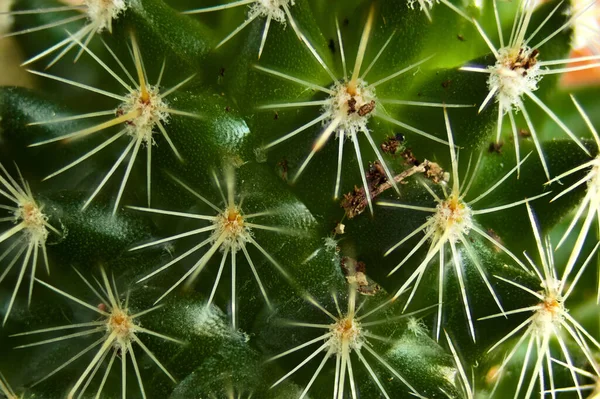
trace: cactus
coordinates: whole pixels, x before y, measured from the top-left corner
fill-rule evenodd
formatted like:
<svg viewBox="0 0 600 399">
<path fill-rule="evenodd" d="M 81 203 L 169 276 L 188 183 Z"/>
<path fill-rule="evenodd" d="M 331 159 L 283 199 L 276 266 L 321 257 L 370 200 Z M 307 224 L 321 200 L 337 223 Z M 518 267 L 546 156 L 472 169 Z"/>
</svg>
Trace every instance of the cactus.
<svg viewBox="0 0 600 399">
<path fill-rule="evenodd" d="M 331 398 L 417 398 L 476 399 L 499 398 L 597 398 L 600 392 L 599 267 L 599 134 L 598 85 L 600 28 L 596 2 L 408 0 L 10 0 L 0 7 L 0 35 L 20 51 L 3 58 L 27 71 L 33 88 L 20 87 L 17 79 L 0 90 L 0 398 Z"/>
</svg>

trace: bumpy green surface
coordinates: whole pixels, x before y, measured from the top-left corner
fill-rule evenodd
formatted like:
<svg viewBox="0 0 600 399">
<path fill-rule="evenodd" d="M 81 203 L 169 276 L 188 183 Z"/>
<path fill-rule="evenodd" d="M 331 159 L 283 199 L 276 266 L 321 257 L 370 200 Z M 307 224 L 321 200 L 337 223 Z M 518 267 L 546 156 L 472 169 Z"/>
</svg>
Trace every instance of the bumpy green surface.
<svg viewBox="0 0 600 399">
<path fill-rule="evenodd" d="M 472 340 L 449 244 L 445 248 L 445 281 L 441 335 L 436 339 L 439 263 L 437 250 L 407 308 L 407 292 L 388 303 L 426 258 L 429 241 L 394 274 L 387 276 L 423 238 L 422 231 L 385 257 L 385 252 L 428 220 L 428 212 L 377 205 L 378 200 L 432 208 L 436 205 L 423 183 L 440 196 L 452 186 L 452 165 L 445 123 L 443 108 L 376 103 L 376 111 L 438 137 L 438 143 L 374 115 L 367 123 L 377 149 L 391 137 L 401 138 L 399 151 L 382 157 L 394 176 L 415 167 L 402 153 L 438 164 L 446 173 L 439 182 L 417 172 L 373 199 L 374 214 L 346 215 L 342 199 L 363 187 L 359 161 L 373 179 L 377 158 L 363 132 L 356 133 L 363 158 L 358 161 L 351 139 L 345 142 L 339 199 L 333 199 L 338 163 L 338 141 L 334 136 L 319 150 L 296 182 L 293 178 L 324 127 L 320 122 L 288 140 L 264 150 L 264 146 L 320 116 L 320 106 L 261 109 L 268 104 L 324 100 L 328 95 L 263 71 L 265 67 L 329 89 L 332 79 L 297 35 L 287 16 L 285 26 L 273 19 L 261 58 L 257 58 L 266 17 L 260 16 L 235 37 L 217 48 L 217 44 L 247 18 L 247 5 L 193 16 L 181 11 L 226 3 L 222 0 L 125 0 L 127 8 L 113 23 L 112 33 L 105 31 L 91 39 L 88 48 L 128 83 L 132 84 L 100 39 L 104 41 L 137 82 L 138 78 L 131 55 L 131 37 L 135 34 L 149 83 L 154 84 L 165 60 L 161 91 L 194 77 L 167 98 L 169 108 L 199 116 L 171 115 L 165 127 L 182 159 L 178 159 L 155 126 L 152 153 L 152 209 L 214 216 L 217 212 L 175 180 L 180 181 L 223 210 L 222 188 L 235 176 L 236 202 L 243 198 L 243 214 L 274 211 L 255 220 L 276 230 L 254 228 L 251 232 L 273 263 L 254 244 L 246 246 L 271 304 L 267 306 L 245 254 L 238 247 L 236 267 L 236 321 L 232 324 L 231 255 L 227 259 L 211 306 L 206 305 L 224 253 L 219 247 L 192 284 L 181 284 L 161 301 L 164 306 L 139 318 L 139 326 L 180 342 L 138 332 L 138 336 L 176 381 L 171 381 L 139 346 L 134 345 L 139 377 L 128 355 L 126 373 L 121 372 L 122 347 L 112 344 L 82 397 L 94 397 L 102 384 L 101 398 L 141 397 L 139 379 L 148 398 L 299 398 L 328 350 L 324 347 L 311 361 L 275 388 L 270 387 L 326 342 L 315 339 L 329 330 L 292 325 L 289 321 L 327 325 L 334 321 L 307 300 L 308 295 L 336 316 L 335 293 L 343 314 L 354 296 L 361 315 L 382 306 L 362 322 L 375 337 L 363 337 L 379 358 L 362 348 L 372 374 L 351 350 L 353 377 L 346 376 L 344 398 L 412 398 L 490 398 L 514 397 L 527 349 L 526 340 L 500 377 L 493 375 L 524 331 L 488 352 L 503 337 L 531 316 L 531 311 L 488 320 L 476 319 L 501 312 L 472 262 L 478 260 L 506 311 L 536 305 L 540 300 L 497 277 L 540 291 L 539 278 L 522 270 L 510 256 L 471 231 L 468 238 L 470 253 L 458 242 L 459 268 L 464 278 L 477 339 Z M 132 251 L 137 246 L 210 225 L 204 221 L 130 208 L 147 207 L 146 148 L 142 145 L 115 215 L 113 209 L 127 163 L 123 163 L 86 210 L 82 206 L 131 140 L 127 135 L 79 165 L 48 180 L 42 180 L 128 126 L 124 123 L 80 138 L 31 147 L 35 143 L 94 126 L 115 115 L 43 124 L 37 122 L 118 108 L 119 100 L 37 75 L 35 90 L 0 87 L 0 163 L 17 179 L 17 164 L 35 199 L 61 235 L 51 232 L 45 242 L 51 271 L 47 275 L 40 250 L 35 273 L 32 302 L 27 305 L 32 267 L 22 268 L 22 257 L 0 282 L 0 318 L 5 319 L 16 283 L 22 279 L 11 313 L 0 332 L 0 371 L 19 398 L 65 398 L 101 347 L 97 346 L 46 380 L 36 383 L 110 330 L 27 348 L 14 348 L 82 330 L 72 329 L 29 335 L 13 335 L 58 326 L 104 320 L 103 316 L 48 289 L 48 284 L 100 309 L 100 299 L 84 284 L 78 273 L 95 285 L 103 269 L 114 282 L 131 315 L 149 308 L 208 251 L 214 241 L 157 276 L 138 281 L 209 237 L 204 233 Z M 477 198 L 515 167 L 517 161 L 508 116 L 504 121 L 501 149 L 490 150 L 497 131 L 498 109 L 494 100 L 481 112 L 477 110 L 488 93 L 487 74 L 459 71 L 463 65 L 492 65 L 495 59 L 473 23 L 444 4 L 433 5 L 430 22 L 417 3 L 411 10 L 405 0 L 297 0 L 289 9 L 298 28 L 338 79 L 344 80 L 336 24 L 338 20 L 348 70 L 351 75 L 369 12 L 374 17 L 361 72 L 370 64 L 393 33 L 392 39 L 365 79 L 372 83 L 431 56 L 425 63 L 377 87 L 376 98 L 467 105 L 448 109 L 462 182 L 482 155 L 466 200 Z M 587 190 L 585 183 L 553 203 L 549 199 L 587 174 L 583 169 L 550 186 L 531 137 L 519 137 L 521 158 L 531 153 L 520 169 L 519 179 L 514 173 L 473 209 L 490 208 L 553 192 L 530 202 L 542 230 L 557 244 Z M 598 152 L 587 127 L 555 75 L 543 77 L 535 94 L 553 110 L 589 148 L 589 156 L 538 107 L 526 99 L 552 178 L 594 158 Z M 541 265 L 526 206 L 522 203 L 510 209 L 474 216 L 475 222 L 529 267 L 524 252 Z M 120 95 L 128 93 L 87 51 L 73 64 L 77 46 L 45 72 Z M 569 298 L 567 308 L 592 337 L 598 337 L 597 263 L 594 257 Z M 32 57 L 84 26 L 81 21 L 17 37 L 27 58 Z M 553 375 L 544 374 L 545 390 L 575 385 L 558 342 L 552 339 Z M 498 43 L 493 3 L 485 0 L 481 8 L 466 2 L 451 2 L 471 17 Z M 305 398 L 330 398 L 334 393 L 336 353 L 334 349 Z M 569 25 L 539 50 L 541 60 L 563 59 L 569 55 L 572 29 Z M 13 225 L 11 209 L 0 208 L 0 274 L 7 270 L 16 252 L 1 256 L 20 236 L 2 237 Z M 595 384 L 594 369 L 565 329 L 557 325 L 572 354 L 573 366 L 588 373 L 577 376 L 581 385 Z M 80 11 L 15 15 L 13 31 L 43 25 Z M 600 118 L 597 88 L 584 88 L 575 94 L 595 126 Z M 537 35 L 544 38 L 569 21 L 568 4 L 563 2 Z M 508 39 L 520 2 L 499 2 L 501 30 Z M 579 233 L 579 223 L 553 259 L 560 277 Z M 348 266 L 355 258 L 370 281 L 369 289 L 347 284 Z M 62 6 L 55 0 L 17 0 L 13 11 Z M 576 274 L 598 241 L 594 222 L 574 269 Z M 534 11 L 529 32 L 535 29 L 559 3 L 551 0 Z M 538 357 L 532 353 L 518 397 L 525 397 Z M 279 359 L 270 358 L 312 339 L 316 343 Z M 533 378 L 531 397 L 551 397 Z M 55 53 L 26 67 L 41 72 Z M 516 113 L 517 128 L 529 130 L 521 113 Z M 116 359 L 104 382 L 105 371 L 113 352 Z M 585 341 L 594 356 L 600 349 L 592 341 Z M 561 392 L 556 397 L 577 398 L 576 392 Z M 381 174 L 373 189 L 387 181 Z M 0 203 L 11 206 L 8 193 Z"/>
</svg>

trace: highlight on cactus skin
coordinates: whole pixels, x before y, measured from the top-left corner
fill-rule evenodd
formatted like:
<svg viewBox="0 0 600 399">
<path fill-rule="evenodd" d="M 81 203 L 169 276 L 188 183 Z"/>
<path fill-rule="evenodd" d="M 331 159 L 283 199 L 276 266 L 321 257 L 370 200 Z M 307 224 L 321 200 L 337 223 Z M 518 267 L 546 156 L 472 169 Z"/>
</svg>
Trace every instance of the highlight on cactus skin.
<svg viewBox="0 0 600 399">
<path fill-rule="evenodd" d="M 322 399 L 600 399 L 600 156 L 600 0 L 0 0 L 0 381 L 0 399 L 82 399 Z"/>
<path fill-rule="evenodd" d="M 41 8 L 17 10 L 0 14 L 5 14 L 13 16 L 24 15 L 39 15 L 44 14 L 63 15 L 67 14 L 67 17 L 41 25 L 6 34 L 2 37 L 8 37 L 42 31 L 64 26 L 76 21 L 86 20 L 85 24 L 72 35 L 67 33 L 68 37 L 25 61 L 23 65 L 30 64 L 51 54 L 61 50 L 49 63 L 46 68 L 47 69 L 54 65 L 81 41 L 86 47 L 96 34 L 100 34 L 106 30 L 112 33 L 113 21 L 127 10 L 129 3 L 125 0 L 83 0 L 80 5 L 64 5 L 56 7 L 45 7 Z M 75 63 L 83 53 L 83 46 L 78 52 L 75 58 Z M 76 12 L 75 16 L 70 12 Z"/>
<path fill-rule="evenodd" d="M 360 362 L 385 398 L 391 399 L 382 382 L 382 378 L 377 375 L 362 351 L 366 352 L 411 390 L 415 396 L 422 397 L 401 374 L 374 349 L 369 339 L 390 343 L 389 339 L 370 332 L 367 327 L 390 322 L 392 320 L 384 318 L 370 321 L 365 320 L 376 313 L 388 304 L 388 301 L 360 315 L 360 311 L 365 302 L 357 306 L 357 290 L 355 285 L 349 283 L 349 290 L 346 308 L 344 312 L 340 307 L 337 294 L 333 293 L 332 297 L 337 313 L 332 313 L 309 295 L 305 298 L 320 311 L 330 318 L 332 322 L 328 324 L 319 324 L 289 321 L 285 323 L 290 326 L 312 328 L 326 332 L 313 339 L 268 359 L 272 361 L 278 359 L 315 344 L 322 344 L 294 368 L 274 383 L 272 389 L 306 366 L 312 359 L 325 352 L 325 355 L 299 397 L 301 399 L 306 396 L 328 360 L 335 357 L 335 375 L 333 383 L 333 399 L 341 399 L 347 397 L 346 393 L 348 385 L 353 399 L 357 399 L 360 389 L 354 379 L 355 370 L 352 365 L 352 353 L 356 354 Z M 408 317 L 408 315 L 403 315 L 398 318 Z"/>
<path fill-rule="evenodd" d="M 505 246 L 476 223 L 475 216 L 498 212 L 524 204 L 527 199 L 489 208 L 473 209 L 474 205 L 498 189 L 517 169 L 528 157 L 524 159 L 482 194 L 469 201 L 464 200 L 468 195 L 474 179 L 478 172 L 480 156 L 469 178 L 469 167 L 464 179 L 459 178 L 458 158 L 447 110 L 444 107 L 444 113 L 452 165 L 451 187 L 448 192 L 444 181 L 440 185 L 444 197 L 439 196 L 425 183 L 421 183 L 437 204 L 435 208 L 418 206 L 386 201 L 376 202 L 381 206 L 406 209 L 431 213 L 426 222 L 405 237 L 388 250 L 385 255 L 389 254 L 421 232 L 426 233 L 409 253 L 388 275 L 393 274 L 411 259 L 414 254 L 429 241 L 429 248 L 424 259 L 396 293 L 395 298 L 414 284 L 406 306 L 410 304 L 430 263 L 435 257 L 439 256 L 438 310 L 435 336 L 438 341 L 442 324 L 446 267 L 445 254 L 450 246 L 454 268 L 461 290 L 461 294 L 470 334 L 475 342 L 475 331 L 470 304 L 464 279 L 467 271 L 463 260 L 464 253 L 474 266 L 501 311 L 504 312 L 502 305 L 470 240 L 472 232 L 490 242 L 510 257 L 527 272 L 527 267 Z M 530 199 L 532 200 L 542 197 L 550 193 L 543 193 Z M 460 243 L 465 253 L 460 252 L 456 243 Z"/>
<path fill-rule="evenodd" d="M 164 138 L 175 156 L 181 160 L 181 156 L 165 128 L 171 116 L 176 115 L 197 118 L 196 114 L 170 108 L 166 99 L 194 77 L 194 74 L 167 90 L 161 90 L 161 86 L 166 60 L 163 61 L 161 71 L 155 84 L 149 84 L 140 50 L 134 35 L 131 35 L 131 43 L 132 57 L 137 75 L 136 82 L 111 49 L 105 46 L 134 86 L 130 85 L 100 59 L 83 43 L 73 36 L 72 39 L 118 82 L 128 91 L 125 96 L 42 72 L 29 71 L 35 74 L 121 101 L 116 109 L 35 122 L 31 125 L 44 125 L 105 116 L 112 116 L 109 120 L 91 127 L 50 139 L 37 142 L 30 146 L 34 147 L 59 142 L 71 142 L 105 130 L 114 126 L 125 125 L 122 129 L 105 141 L 74 161 L 44 178 L 50 179 L 80 164 L 109 146 L 123 137 L 129 138 L 129 142 L 123 151 L 83 206 L 85 210 L 128 156 L 129 158 L 114 205 L 113 214 L 117 212 L 123 194 L 140 149 L 146 147 L 147 157 L 146 167 L 147 179 L 146 186 L 148 207 L 151 202 L 152 147 L 156 145 L 154 137 L 156 128 Z"/>
<path fill-rule="evenodd" d="M 521 345 L 526 345 L 525 359 L 522 365 L 518 384 L 516 388 L 515 397 L 519 397 L 520 390 L 527 384 L 525 399 L 531 398 L 536 383 L 539 378 L 540 390 L 543 394 L 549 384 L 551 392 L 555 391 L 553 376 L 553 362 L 560 356 L 564 359 L 570 372 L 575 386 L 580 390 L 577 374 L 573 362 L 573 356 L 569 350 L 569 344 L 573 343 L 585 357 L 596 375 L 600 377 L 600 371 L 594 358 L 592 348 L 600 349 L 600 344 L 570 313 L 565 303 L 574 290 L 587 265 L 591 262 L 600 244 L 597 244 L 575 276 L 571 278 L 569 269 L 565 269 L 563 276 L 559 277 L 554 261 L 552 248 L 548 239 L 543 241 L 539 227 L 535 219 L 531 206 L 527 203 L 527 209 L 537 245 L 541 266 L 525 253 L 525 257 L 539 280 L 542 290 L 537 292 L 517 282 L 496 275 L 497 278 L 522 290 L 535 297 L 539 303 L 535 305 L 518 309 L 505 311 L 501 314 L 491 315 L 481 319 L 488 319 L 513 314 L 533 312 L 531 316 L 490 348 L 488 352 L 493 351 L 504 342 L 519 335 L 516 344 L 507 354 L 497 372 L 500 376 Z M 533 356 L 535 366 L 528 384 L 526 378 L 530 357 L 535 349 Z M 558 354 L 551 345 L 551 340 L 556 340 L 560 348 Z"/>
<path fill-rule="evenodd" d="M 572 58 L 544 60 L 544 50 L 543 46 L 576 21 L 586 9 L 579 10 L 564 24 L 543 38 L 538 37 L 540 31 L 561 6 L 562 2 L 556 6 L 533 32 L 529 32 L 530 24 L 538 0 L 524 0 L 516 12 L 510 37 L 507 42 L 502 30 L 497 1 L 493 1 L 500 46 L 496 47 L 487 34 L 476 20 L 472 20 L 483 39 L 496 59 L 496 64 L 487 66 L 463 66 L 461 70 L 471 72 L 489 74 L 488 83 L 489 92 L 479 108 L 480 112 L 494 99 L 498 106 L 498 116 L 496 142 L 500 142 L 504 118 L 508 114 L 518 160 L 520 156 L 518 141 L 519 136 L 515 114 L 521 112 L 525 120 L 548 179 L 551 175 L 533 122 L 525 105 L 525 100 L 529 99 L 539 107 L 589 156 L 588 151 L 576 135 L 534 92 L 538 89 L 538 85 L 545 75 L 561 74 L 581 70 L 596 68 L 600 66 L 598 62 L 589 64 L 583 62 L 600 59 L 600 55 L 587 56 Z M 571 66 L 550 68 L 547 67 L 566 64 Z"/>
<path fill-rule="evenodd" d="M 93 350 L 97 350 L 94 356 L 68 393 L 68 398 L 81 397 L 85 392 L 98 372 L 103 363 L 108 359 L 108 364 L 98 387 L 96 397 L 100 397 L 116 359 L 120 357 L 122 376 L 122 398 L 126 397 L 127 386 L 126 381 L 128 354 L 131 359 L 142 398 L 146 396 L 138 362 L 134 350 L 134 344 L 138 345 L 147 356 L 154 362 L 156 366 L 175 383 L 175 379 L 137 335 L 144 334 L 181 344 L 182 342 L 178 340 L 142 327 L 138 319 L 143 316 L 158 309 L 160 305 L 132 314 L 129 310 L 129 290 L 124 301 L 120 296 L 115 281 L 110 282 L 105 271 L 101 269 L 102 285 L 96 278 L 97 289 L 80 273 L 75 269 L 80 278 L 100 302 L 97 306 L 81 300 L 63 291 L 40 280 L 35 279 L 40 284 L 66 298 L 100 315 L 103 319 L 82 323 L 76 323 L 15 334 L 11 337 L 27 336 L 66 330 L 83 329 L 83 330 L 58 337 L 16 347 L 20 349 L 52 344 L 61 341 L 90 336 L 100 333 L 102 337 L 98 339 L 34 384 L 34 386 L 51 377 L 81 357 Z"/>
<path fill-rule="evenodd" d="M 250 214 L 244 214 L 242 207 L 243 196 L 236 195 L 235 173 L 231 167 L 226 167 L 225 172 L 225 193 L 221 187 L 221 183 L 217 175 L 213 172 L 214 180 L 222 199 L 223 205 L 219 207 L 179 179 L 174 178 L 177 183 L 194 196 L 214 210 L 217 215 L 209 215 L 171 211 L 151 208 L 129 207 L 134 210 L 145 212 L 185 218 L 193 220 L 204 220 L 210 222 L 210 225 L 140 245 L 130 249 L 133 251 L 208 232 L 209 236 L 190 249 L 141 279 L 137 282 L 143 282 L 161 273 L 181 261 L 208 246 L 208 249 L 192 267 L 154 303 L 158 303 L 186 280 L 188 287 L 195 281 L 208 263 L 213 258 L 217 252 L 221 253 L 221 262 L 207 305 L 211 306 L 219 284 L 228 256 L 231 263 L 231 308 L 232 326 L 236 328 L 237 298 L 237 289 L 236 274 L 238 252 L 242 252 L 246 261 L 252 272 L 266 304 L 270 307 L 270 302 L 265 288 L 254 263 L 246 247 L 251 244 L 285 277 L 289 279 L 289 275 L 282 267 L 263 247 L 253 236 L 253 230 L 263 230 L 275 233 L 286 233 L 284 228 L 266 225 L 252 220 L 275 212 L 268 210 Z"/>
<path fill-rule="evenodd" d="M 413 101 L 378 99 L 375 92 L 377 87 L 426 63 L 431 57 L 421 60 L 372 83 L 367 83 L 365 79 L 396 34 L 392 33 L 378 53 L 363 72 L 362 67 L 373 24 L 374 14 L 374 7 L 371 7 L 368 18 L 363 30 L 351 76 L 347 68 L 342 37 L 339 25 L 336 20 L 337 37 L 343 69 L 343 76 L 337 77 L 307 39 L 302 41 L 334 83 L 329 87 L 324 87 L 266 67 L 254 66 L 259 70 L 277 77 L 288 80 L 310 89 L 319 91 L 329 95 L 327 99 L 303 102 L 296 102 L 262 105 L 259 109 L 295 108 L 306 107 L 320 107 L 319 116 L 291 132 L 267 144 L 263 148 L 267 150 L 295 136 L 320 123 L 325 127 L 314 142 L 311 151 L 297 171 L 292 181 L 297 180 L 304 171 L 316 153 L 324 147 L 332 136 L 339 140 L 336 181 L 333 198 L 338 199 L 339 194 L 343 160 L 343 147 L 346 140 L 351 140 L 357 157 L 360 174 L 365 192 L 370 193 L 365 175 L 364 163 L 358 136 L 363 133 L 387 177 L 395 189 L 399 191 L 393 175 L 374 140 L 368 125 L 369 119 L 374 116 L 414 133 L 444 144 L 449 144 L 440 138 L 391 117 L 383 110 L 379 110 L 384 103 L 424 107 L 468 107 L 472 105 L 447 104 Z M 371 195 L 367 196 L 369 211 L 373 212 Z"/>
<path fill-rule="evenodd" d="M 49 275 L 50 269 L 46 247 L 47 240 L 51 232 L 59 236 L 61 232 L 49 223 L 49 217 L 43 212 L 44 206 L 36 201 L 27 182 L 23 179 L 17 167 L 20 182 L 14 179 L 0 162 L 0 196 L 10 201 L 11 205 L 0 204 L 0 210 L 8 212 L 9 216 L 0 217 L 1 232 L 0 237 L 0 243 L 7 242 L 12 242 L 0 255 L 0 261 L 10 259 L 0 277 L 0 283 L 4 280 L 15 265 L 22 259 L 20 269 L 8 307 L 4 316 L 3 325 L 7 322 L 26 272 L 29 267 L 31 268 L 31 275 L 28 292 L 28 303 L 31 303 L 34 281 L 39 258 L 43 258 L 43 262 Z"/>
<path fill-rule="evenodd" d="M 271 22 L 275 21 L 285 26 L 288 21 L 300 39 L 302 36 L 290 11 L 290 8 L 295 5 L 295 0 L 238 0 L 226 4 L 215 6 L 195 9 L 184 12 L 184 14 L 196 14 L 216 11 L 243 6 L 250 6 L 247 19 L 220 42 L 216 45 L 217 49 L 229 41 L 256 19 L 266 17 L 257 58 L 260 58 L 264 48 L 268 35 Z"/>
</svg>

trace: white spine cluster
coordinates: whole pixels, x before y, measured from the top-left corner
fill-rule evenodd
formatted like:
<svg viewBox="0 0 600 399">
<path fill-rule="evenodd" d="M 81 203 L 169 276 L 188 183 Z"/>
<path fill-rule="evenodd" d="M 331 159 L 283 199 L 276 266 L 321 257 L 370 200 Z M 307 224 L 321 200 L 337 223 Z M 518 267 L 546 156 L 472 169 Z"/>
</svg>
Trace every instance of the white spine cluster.
<svg viewBox="0 0 600 399">
<path fill-rule="evenodd" d="M 135 90 L 126 96 L 127 101 L 121 104 L 117 110 L 117 115 L 123 115 L 134 111 L 138 116 L 126 122 L 127 134 L 134 138 L 141 137 L 145 145 L 152 145 L 154 142 L 152 135 L 157 122 L 168 123 L 169 117 L 169 113 L 163 110 L 168 109 L 168 105 L 161 99 L 159 88 L 155 86 L 148 86 L 146 97 L 139 90 Z"/>
<path fill-rule="evenodd" d="M 494 66 L 489 66 L 490 76 L 488 80 L 488 88 L 491 90 L 498 89 L 496 100 L 501 106 L 505 113 L 511 110 L 518 111 L 522 106 L 522 97 L 525 92 L 532 92 L 538 89 L 538 83 L 542 77 L 540 73 L 540 67 L 536 59 L 537 55 L 537 51 L 528 47 L 512 48 L 514 47 L 505 47 L 498 50 L 499 55 Z"/>
<path fill-rule="evenodd" d="M 323 126 L 328 126 L 335 120 L 339 120 L 337 131 L 338 135 L 343 132 L 349 137 L 358 132 L 369 132 L 367 124 L 377 103 L 375 88 L 371 87 L 362 79 L 358 79 L 356 86 L 352 94 L 346 82 L 336 82 L 330 89 L 334 92 L 323 106 L 322 113 L 329 116 L 323 122 Z"/>
<path fill-rule="evenodd" d="M 265 17 L 269 17 L 273 20 L 282 24 L 285 25 L 286 21 L 286 16 L 285 12 L 283 8 L 288 5 L 292 6 L 295 4 L 295 0 L 257 0 L 251 7 L 249 14 L 249 18 L 254 18 L 258 16 Z"/>
</svg>

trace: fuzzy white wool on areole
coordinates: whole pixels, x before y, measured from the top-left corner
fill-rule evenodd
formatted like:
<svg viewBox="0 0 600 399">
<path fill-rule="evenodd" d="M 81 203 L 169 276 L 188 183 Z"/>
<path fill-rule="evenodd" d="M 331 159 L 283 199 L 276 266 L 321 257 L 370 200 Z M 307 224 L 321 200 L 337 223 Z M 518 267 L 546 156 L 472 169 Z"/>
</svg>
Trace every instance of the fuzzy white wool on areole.
<svg viewBox="0 0 600 399">
<path fill-rule="evenodd" d="M 26 202 L 20 203 L 18 209 L 14 212 L 15 218 L 15 222 L 17 223 L 21 222 L 25 224 L 24 232 L 28 237 L 29 242 L 36 243 L 37 246 L 41 245 L 46 242 L 49 233 L 46 227 L 48 216 L 44 214 L 38 205 L 32 200 L 27 200 Z"/>
<path fill-rule="evenodd" d="M 249 17 L 252 18 L 259 16 L 264 17 L 269 17 L 274 20 L 284 25 L 286 21 L 286 16 L 285 12 L 283 8 L 287 6 L 292 6 L 295 4 L 295 0 L 257 0 L 251 7 Z"/>
<path fill-rule="evenodd" d="M 361 324 L 354 318 L 347 317 L 341 318 L 336 322 L 330 325 L 330 334 L 328 338 L 326 338 L 329 348 L 332 348 L 333 352 L 338 354 L 341 356 L 345 351 L 360 350 L 365 342 L 362 332 Z"/>
<path fill-rule="evenodd" d="M 84 3 L 87 7 L 87 11 L 88 17 L 92 24 L 97 26 L 96 32 L 101 32 L 106 29 L 110 30 L 112 25 L 112 21 L 117 19 L 128 7 L 125 0 L 84 0 Z"/>
<path fill-rule="evenodd" d="M 323 126 L 328 126 L 335 120 L 339 120 L 336 131 L 338 136 L 343 133 L 348 137 L 350 137 L 358 132 L 368 132 L 367 123 L 372 114 L 372 111 L 365 113 L 360 110 L 366 107 L 376 106 L 377 99 L 375 93 L 375 88 L 369 86 L 363 79 L 358 79 L 355 90 L 355 94 L 350 94 L 347 82 L 337 81 L 331 88 L 333 93 L 322 107 L 322 114 L 328 116 L 323 122 Z"/>
<path fill-rule="evenodd" d="M 432 240 L 438 240 L 442 235 L 447 234 L 449 242 L 456 242 L 460 240 L 460 237 L 468 235 L 473 226 L 472 211 L 468 204 L 452 195 L 446 200 L 439 203 L 436 207 L 436 213 L 430 217 L 434 222 L 428 227 L 432 234 Z"/>
<path fill-rule="evenodd" d="M 129 314 L 128 310 L 117 307 L 111 310 L 113 311 L 109 315 L 106 322 L 106 327 L 108 335 L 115 334 L 115 340 L 113 343 L 113 348 L 122 351 L 120 353 L 127 352 L 133 338 L 137 325 L 133 318 Z"/>
<path fill-rule="evenodd" d="M 222 239 L 222 243 L 220 247 L 220 251 L 231 250 L 238 250 L 249 242 L 252 235 L 252 229 L 246 225 L 238 207 L 234 206 L 227 209 L 217 216 L 213 223 L 216 227 L 211 236 L 211 242 L 214 243 L 221 239 Z"/>
<path fill-rule="evenodd" d="M 168 105 L 161 97 L 159 88 L 155 86 L 147 86 L 147 97 L 145 100 L 140 90 L 134 90 L 126 96 L 127 101 L 121 104 L 117 110 L 117 114 L 125 115 L 131 112 L 136 112 L 137 116 L 126 122 L 126 126 L 127 134 L 134 138 L 142 138 L 145 145 L 150 145 L 155 144 L 152 135 L 154 129 L 159 121 L 166 124 L 171 116 L 164 110 L 168 109 Z"/>
<path fill-rule="evenodd" d="M 510 47 L 506 47 L 498 50 L 499 57 L 494 65 L 487 68 L 490 70 L 490 76 L 488 80 L 488 86 L 489 90 L 493 90 L 497 87 L 498 93 L 496 97 L 496 102 L 500 103 L 505 113 L 511 110 L 517 111 L 521 109 L 522 105 L 522 97 L 525 92 L 532 92 L 538 90 L 538 83 L 542 77 L 539 64 L 535 60 L 537 53 L 529 47 L 514 48 Z"/>
<path fill-rule="evenodd" d="M 560 328 L 565 318 L 564 314 L 568 313 L 564 306 L 562 297 L 560 293 L 560 289 L 561 281 L 554 279 L 540 283 L 543 289 L 542 293 L 544 299 L 540 304 L 532 319 L 532 322 L 534 326 L 534 331 L 540 336 L 550 335 L 554 333 L 555 328 Z"/>
</svg>

